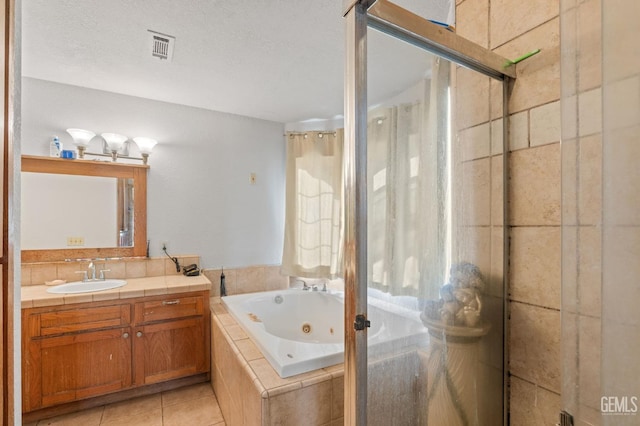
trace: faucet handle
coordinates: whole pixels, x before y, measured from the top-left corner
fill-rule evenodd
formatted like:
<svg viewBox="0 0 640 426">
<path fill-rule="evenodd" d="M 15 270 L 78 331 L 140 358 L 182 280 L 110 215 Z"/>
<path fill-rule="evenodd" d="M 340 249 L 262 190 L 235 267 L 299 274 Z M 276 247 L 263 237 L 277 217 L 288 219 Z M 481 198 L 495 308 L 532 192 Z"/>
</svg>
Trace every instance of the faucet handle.
<svg viewBox="0 0 640 426">
<path fill-rule="evenodd" d="M 82 274 L 83 274 L 83 276 L 82 281 L 84 282 L 88 281 L 88 276 L 87 271 L 75 271 L 75 273 Z"/>
<path fill-rule="evenodd" d="M 104 269 L 99 271 L 100 272 L 99 279 L 103 280 L 107 279 L 106 278 L 104 273 L 106 272 L 110 272 L 112 270 L 108 269 Z"/>
</svg>

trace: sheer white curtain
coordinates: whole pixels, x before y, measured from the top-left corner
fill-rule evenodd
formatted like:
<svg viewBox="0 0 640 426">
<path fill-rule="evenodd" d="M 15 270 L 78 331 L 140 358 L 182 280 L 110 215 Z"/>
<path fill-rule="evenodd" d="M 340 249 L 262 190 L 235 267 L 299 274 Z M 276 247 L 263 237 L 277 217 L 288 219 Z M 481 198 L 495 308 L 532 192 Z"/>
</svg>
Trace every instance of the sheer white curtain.
<svg viewBox="0 0 640 426">
<path fill-rule="evenodd" d="M 282 271 L 285 275 L 315 278 L 334 278 L 341 273 L 342 267 L 343 239 L 343 173 L 342 169 L 343 153 L 343 129 L 332 132 L 307 132 L 303 134 L 292 133 L 287 135 L 285 231 Z"/>
<path fill-rule="evenodd" d="M 437 296 L 437 290 L 443 283 L 447 260 L 445 250 L 448 226 L 447 199 L 447 155 L 449 62 L 435 59 L 431 78 L 413 88 L 419 93 L 414 102 L 379 108 L 369 112 L 368 135 L 368 270 L 369 285 L 394 295 Z"/>
</svg>

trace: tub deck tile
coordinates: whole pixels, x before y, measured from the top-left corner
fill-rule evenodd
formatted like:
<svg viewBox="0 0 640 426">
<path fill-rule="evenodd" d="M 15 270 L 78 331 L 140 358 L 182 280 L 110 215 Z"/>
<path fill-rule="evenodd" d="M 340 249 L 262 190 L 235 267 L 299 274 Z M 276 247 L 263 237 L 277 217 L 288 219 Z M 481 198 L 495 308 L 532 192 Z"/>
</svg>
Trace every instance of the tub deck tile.
<svg viewBox="0 0 640 426">
<path fill-rule="evenodd" d="M 218 297 L 211 297 L 210 300 L 210 308 L 212 312 L 216 315 L 226 314 L 227 312 L 226 308 L 224 306 L 221 302 L 220 298 Z"/>
<path fill-rule="evenodd" d="M 316 376 L 302 381 L 302 387 L 306 387 L 314 385 L 323 382 L 332 380 L 332 377 L 330 373 L 323 373 L 325 374 L 320 374 Z"/>
<path fill-rule="evenodd" d="M 222 313 L 217 315 L 221 323 L 225 326 L 233 325 L 237 323 L 236 322 L 235 320 L 230 314 L 226 313 Z"/>
<path fill-rule="evenodd" d="M 291 383 L 286 385 L 274 388 L 267 389 L 266 394 L 267 392 L 268 398 L 273 398 L 280 395 L 296 391 L 302 389 L 301 382 Z"/>
<path fill-rule="evenodd" d="M 327 373 L 331 374 L 332 378 L 339 378 L 344 376 L 344 364 L 338 364 L 333 366 L 325 367 L 324 369 Z"/>
<path fill-rule="evenodd" d="M 235 342 L 239 349 L 241 353 L 247 362 L 261 358 L 264 358 L 261 352 L 249 337 L 246 339 L 238 340 Z"/>
<path fill-rule="evenodd" d="M 228 334 L 231 338 L 231 339 L 235 341 L 245 339 L 249 338 L 248 337 L 244 331 L 241 326 L 236 323 L 231 325 L 225 326 L 225 328 Z"/>
</svg>

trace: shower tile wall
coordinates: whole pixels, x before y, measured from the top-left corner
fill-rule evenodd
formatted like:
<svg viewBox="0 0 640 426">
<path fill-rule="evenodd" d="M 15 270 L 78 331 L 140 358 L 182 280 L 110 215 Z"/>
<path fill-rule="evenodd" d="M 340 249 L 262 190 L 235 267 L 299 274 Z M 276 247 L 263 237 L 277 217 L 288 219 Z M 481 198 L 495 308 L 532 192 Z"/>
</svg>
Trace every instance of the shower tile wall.
<svg viewBox="0 0 640 426">
<path fill-rule="evenodd" d="M 602 260 L 602 136 L 601 7 L 601 0 L 561 0 L 562 22 L 562 109 L 563 119 L 562 138 L 563 234 L 562 299 L 563 321 L 562 325 L 563 353 L 562 407 L 572 414 L 577 424 L 600 425 L 601 367 L 601 324 L 602 298 L 601 294 Z"/>
<path fill-rule="evenodd" d="M 640 171 L 638 165 L 640 158 L 640 54 L 640 44 L 637 27 L 640 16 L 640 3 L 634 0 L 613 1 L 602 0 L 602 99 L 603 113 L 602 182 L 603 188 L 602 209 L 602 313 L 601 390 L 603 396 L 613 396 L 619 399 L 634 398 L 636 403 L 630 416 L 602 416 L 602 425 L 637 425 L 640 420 L 638 409 L 640 365 L 640 317 L 638 306 L 640 299 L 640 286 L 638 286 L 640 246 Z"/>
<path fill-rule="evenodd" d="M 518 64 L 518 77 L 513 86 L 509 105 L 510 117 L 510 204 L 509 208 L 510 266 L 510 336 L 509 340 L 511 387 L 510 409 L 511 425 L 554 425 L 561 406 L 561 355 L 560 298 L 561 280 L 560 127 L 560 57 L 559 0 L 456 0 L 456 33 L 508 58 L 515 58 L 539 48 L 542 52 Z M 476 90 L 488 91 L 488 96 L 469 96 L 460 85 L 457 89 L 466 95 L 464 101 L 474 113 L 488 115 L 477 122 L 490 120 L 492 141 L 501 135 L 502 92 L 499 82 L 479 83 Z M 468 114 L 458 111 L 458 128 L 463 128 Z M 492 212 L 499 210 L 502 200 L 494 198 Z M 493 142 L 491 150 L 494 154 L 497 148 Z"/>
</svg>

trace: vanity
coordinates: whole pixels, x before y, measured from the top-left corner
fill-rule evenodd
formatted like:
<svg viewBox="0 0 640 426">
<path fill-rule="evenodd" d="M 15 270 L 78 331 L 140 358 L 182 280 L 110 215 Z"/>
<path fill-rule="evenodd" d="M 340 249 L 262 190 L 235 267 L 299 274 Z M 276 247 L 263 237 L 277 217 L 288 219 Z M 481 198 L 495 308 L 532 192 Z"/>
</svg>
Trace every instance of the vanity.
<svg viewBox="0 0 640 426">
<path fill-rule="evenodd" d="M 22 331 L 23 369 L 23 413 L 29 413 L 48 408 L 61 407 L 46 413 L 56 413 L 102 403 L 100 400 L 88 401 L 89 398 L 110 395 L 109 401 L 118 400 L 116 392 L 139 389 L 144 390 L 140 394 L 155 392 L 153 385 L 162 384 L 162 390 L 183 385 L 178 379 L 191 378 L 190 383 L 208 380 L 210 350 L 209 313 L 209 291 L 211 284 L 204 276 L 192 277 L 166 276 L 129 279 L 124 287 L 101 292 L 65 295 L 47 293 L 45 285 L 23 287 Z M 123 399 L 130 397 L 130 393 L 119 395 Z"/>
<path fill-rule="evenodd" d="M 210 316 L 209 305 L 211 282 L 203 275 L 188 277 L 179 273 L 170 259 L 146 257 L 146 165 L 124 164 L 23 156 L 22 173 L 36 174 L 28 179 L 37 179 L 45 172 L 50 180 L 72 176 L 81 179 L 106 181 L 107 191 L 98 195 L 108 199 L 107 215 L 86 228 L 79 228 L 77 219 L 73 227 L 60 231 L 57 240 L 61 245 L 23 247 L 22 326 L 22 408 L 24 421 L 31 421 L 209 380 L 210 360 Z M 73 282 L 81 280 L 88 266 L 108 279 L 125 279 L 127 284 L 117 288 L 73 294 L 50 293 L 45 281 L 56 280 Z M 94 228 L 106 228 L 104 243 L 91 244 L 100 238 Z M 197 257 L 183 259 L 183 263 L 198 263 Z M 57 201 L 58 209 L 71 203 Z M 42 213 L 51 212 L 51 208 L 38 207 Z M 39 202 L 46 196 L 39 195 L 32 198 Z M 75 245 L 80 238 L 86 246 Z M 78 286 L 92 283 L 79 282 Z M 94 185 L 90 192 L 98 191 Z"/>
</svg>

